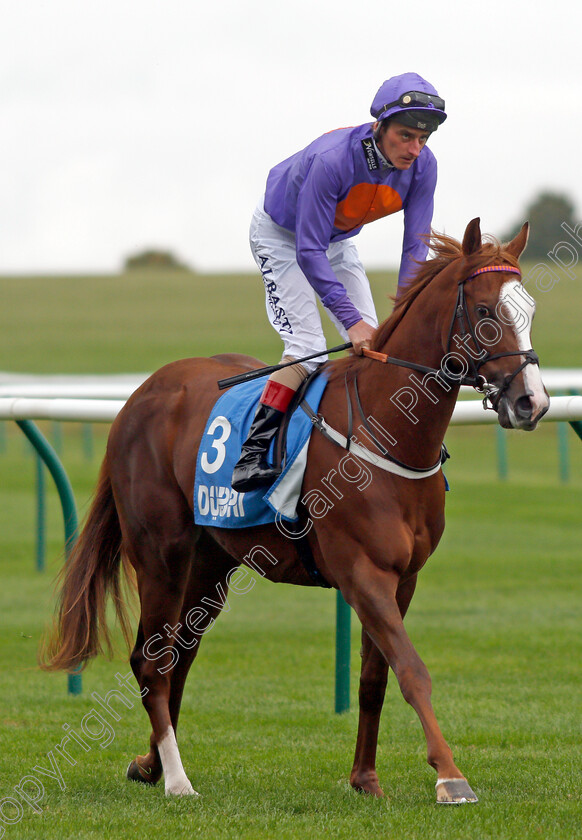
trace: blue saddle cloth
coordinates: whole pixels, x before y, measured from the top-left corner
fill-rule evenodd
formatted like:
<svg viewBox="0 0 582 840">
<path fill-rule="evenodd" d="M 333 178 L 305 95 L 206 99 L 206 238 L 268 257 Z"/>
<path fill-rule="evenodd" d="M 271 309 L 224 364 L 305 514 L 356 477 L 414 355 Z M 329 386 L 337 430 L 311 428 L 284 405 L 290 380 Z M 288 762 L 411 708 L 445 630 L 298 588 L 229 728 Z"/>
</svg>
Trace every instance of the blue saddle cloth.
<svg viewBox="0 0 582 840">
<path fill-rule="evenodd" d="M 290 521 L 297 521 L 296 508 L 301 488 L 312 424 L 305 412 L 299 407 L 289 420 L 286 445 L 287 456 L 283 472 L 270 487 L 263 487 L 250 492 L 240 493 L 231 488 L 232 472 L 240 456 L 242 445 L 248 434 L 264 384 L 264 380 L 258 379 L 233 387 L 217 401 L 207 422 L 198 453 L 194 491 L 194 518 L 196 524 L 226 528 L 240 528 L 272 523 L 278 518 Z M 327 384 L 326 375 L 320 374 L 309 386 L 305 398 L 314 412 L 317 412 L 321 398 Z"/>
</svg>

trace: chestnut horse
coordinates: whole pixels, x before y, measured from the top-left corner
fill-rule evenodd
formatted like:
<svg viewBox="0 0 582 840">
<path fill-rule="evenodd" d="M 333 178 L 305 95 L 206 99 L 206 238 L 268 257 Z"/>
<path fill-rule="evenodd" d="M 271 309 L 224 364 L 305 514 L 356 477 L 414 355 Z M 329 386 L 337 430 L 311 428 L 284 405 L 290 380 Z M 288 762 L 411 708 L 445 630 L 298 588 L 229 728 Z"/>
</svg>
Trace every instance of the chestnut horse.
<svg viewBox="0 0 582 840">
<path fill-rule="evenodd" d="M 440 468 L 441 448 L 461 383 L 476 385 L 497 412 L 501 426 L 532 430 L 550 405 L 528 335 L 535 305 L 521 285 L 518 262 L 527 240 L 527 223 L 508 245 L 482 240 L 478 218 L 468 224 L 462 244 L 443 235 L 432 238 L 434 257 L 420 266 L 413 284 L 397 302 L 391 316 L 376 331 L 370 358 L 352 356 L 326 364 L 329 380 L 319 407 L 318 431 L 312 431 L 302 489 L 302 522 L 317 569 L 330 586 L 340 590 L 361 621 L 363 642 L 357 742 L 350 780 L 354 788 L 380 797 L 382 793 L 375 767 L 378 729 L 389 667 L 394 671 L 404 698 L 417 712 L 426 736 L 428 762 L 437 772 L 437 801 L 450 804 L 478 800 L 456 763 L 432 709 L 430 677 L 402 623 L 415 589 L 418 573 L 436 547 L 444 529 L 445 482 Z M 183 768 L 175 735 L 185 681 L 203 633 L 217 617 L 229 591 L 244 591 L 249 566 L 271 581 L 310 586 L 315 583 L 300 560 L 296 541 L 274 524 L 231 530 L 194 525 L 193 506 L 196 454 L 209 414 L 220 393 L 216 381 L 261 365 L 248 357 L 232 355 L 177 361 L 158 370 L 132 395 L 112 425 L 93 505 L 66 567 L 54 629 L 44 654 L 44 668 L 75 670 L 110 644 L 104 615 L 107 597 L 111 595 L 127 635 L 130 631 L 121 590 L 122 571 L 135 578 L 142 612 L 130 662 L 152 725 L 149 752 L 130 762 L 127 778 L 152 785 L 164 775 L 166 795 L 196 794 Z M 307 516 L 309 494 L 323 486 L 332 502 L 324 515 Z M 363 490 L 344 478 L 368 457 L 370 482 Z M 349 455 L 331 437 L 351 438 L 354 421 L 360 437 Z"/>
</svg>

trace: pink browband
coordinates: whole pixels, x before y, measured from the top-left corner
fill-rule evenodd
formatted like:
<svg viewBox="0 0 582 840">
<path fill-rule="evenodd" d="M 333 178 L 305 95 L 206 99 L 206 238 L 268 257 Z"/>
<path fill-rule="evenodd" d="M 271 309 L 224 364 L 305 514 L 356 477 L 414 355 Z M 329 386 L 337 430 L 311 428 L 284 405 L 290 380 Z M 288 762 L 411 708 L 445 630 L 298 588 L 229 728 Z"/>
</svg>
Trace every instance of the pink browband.
<svg viewBox="0 0 582 840">
<path fill-rule="evenodd" d="M 522 274 L 518 268 L 506 265 L 492 265 L 490 266 L 482 267 L 469 276 L 467 280 L 472 278 L 483 273 L 490 272 L 506 272 L 518 274 Z"/>
</svg>

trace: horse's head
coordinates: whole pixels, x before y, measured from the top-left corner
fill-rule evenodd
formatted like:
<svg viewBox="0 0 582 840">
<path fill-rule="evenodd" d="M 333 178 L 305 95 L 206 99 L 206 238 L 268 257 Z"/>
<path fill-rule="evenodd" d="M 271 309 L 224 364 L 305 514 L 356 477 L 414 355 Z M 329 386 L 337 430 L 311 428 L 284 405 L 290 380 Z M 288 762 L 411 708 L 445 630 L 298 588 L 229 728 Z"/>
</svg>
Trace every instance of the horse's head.
<svg viewBox="0 0 582 840">
<path fill-rule="evenodd" d="M 542 381 L 537 357 L 532 348 L 530 334 L 536 304 L 522 284 L 518 260 L 526 245 L 528 236 L 527 222 L 511 242 L 494 252 L 490 243 L 483 245 L 478 218 L 467 225 L 462 245 L 462 258 L 458 266 L 458 287 L 456 308 L 447 337 L 447 350 L 451 357 L 466 365 L 466 379 L 484 393 L 497 413 L 501 427 L 533 430 L 549 408 L 549 398 Z"/>
</svg>

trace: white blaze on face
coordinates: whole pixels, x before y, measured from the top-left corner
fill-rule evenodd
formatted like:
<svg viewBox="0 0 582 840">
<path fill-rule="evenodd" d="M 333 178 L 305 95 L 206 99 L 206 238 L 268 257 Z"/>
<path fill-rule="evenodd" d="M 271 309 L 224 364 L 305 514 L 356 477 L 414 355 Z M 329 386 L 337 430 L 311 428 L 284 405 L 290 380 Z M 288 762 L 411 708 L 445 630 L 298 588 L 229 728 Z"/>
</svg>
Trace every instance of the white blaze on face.
<svg viewBox="0 0 582 840">
<path fill-rule="evenodd" d="M 518 348 L 524 351 L 532 349 L 531 338 L 531 330 L 535 309 L 535 302 L 525 289 L 520 281 L 513 279 L 508 281 L 501 287 L 497 313 L 502 322 L 512 328 L 515 332 Z M 539 366 L 535 364 L 528 364 L 522 371 L 525 389 L 531 400 L 534 418 L 548 406 L 548 398 L 544 389 Z M 516 356 L 516 365 L 519 360 Z"/>
</svg>

